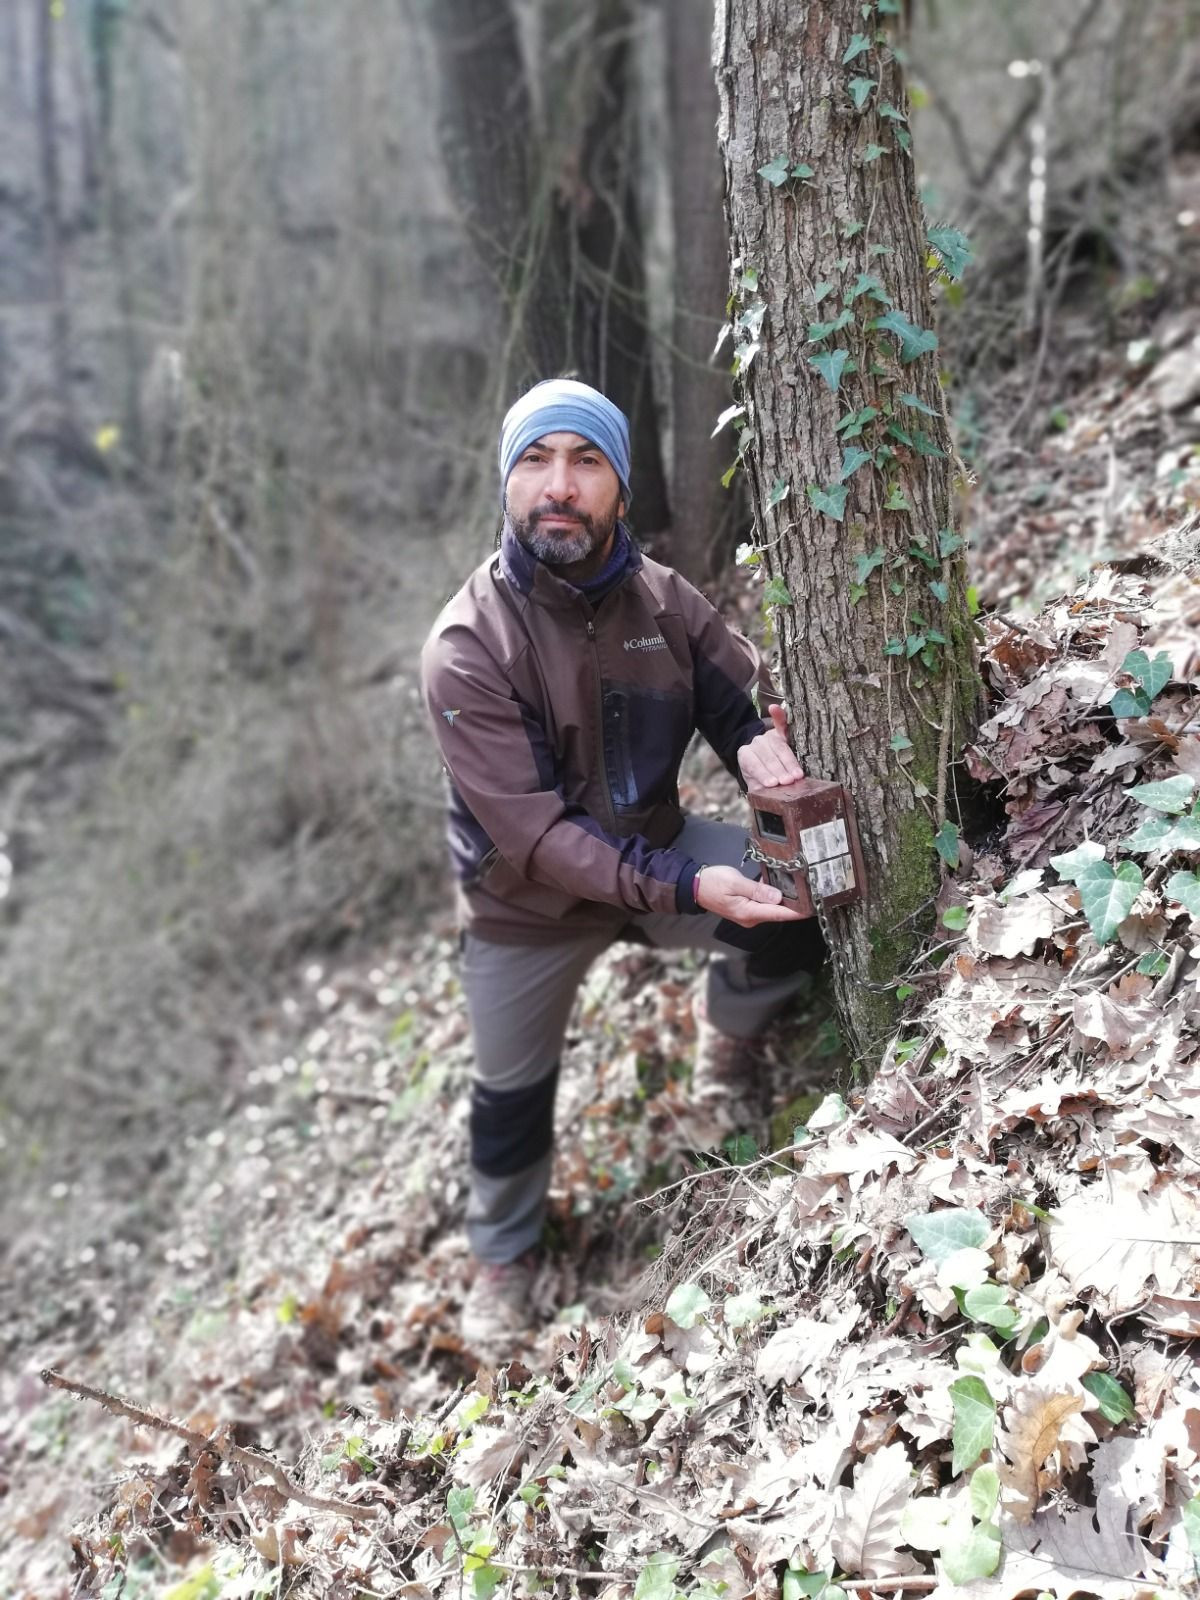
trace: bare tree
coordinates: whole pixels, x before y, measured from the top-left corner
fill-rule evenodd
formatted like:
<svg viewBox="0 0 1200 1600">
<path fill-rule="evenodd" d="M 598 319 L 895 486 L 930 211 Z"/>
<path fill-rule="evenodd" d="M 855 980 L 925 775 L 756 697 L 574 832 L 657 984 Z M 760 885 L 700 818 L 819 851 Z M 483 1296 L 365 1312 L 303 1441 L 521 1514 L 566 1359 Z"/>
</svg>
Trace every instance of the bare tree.
<svg viewBox="0 0 1200 1600">
<path fill-rule="evenodd" d="M 856 803 L 867 865 L 866 899 L 829 917 L 839 1017 L 860 1061 L 871 1061 L 894 1019 L 890 991 L 914 946 L 919 920 L 939 886 L 935 837 L 948 856 L 956 850 L 956 830 L 947 821 L 951 762 L 973 724 L 978 693 L 963 567 L 953 523 L 951 444 L 939 385 L 926 261 L 931 249 L 914 178 L 904 85 L 884 25 L 897 0 L 864 6 L 860 0 L 718 0 L 714 47 L 738 308 L 735 338 L 746 417 L 744 454 L 757 508 L 759 543 L 798 750 L 808 773 L 846 784 Z M 946 230 L 931 239 L 951 275 L 962 270 L 966 241 Z"/>
<path fill-rule="evenodd" d="M 42 208 L 42 229 L 50 310 L 50 352 L 55 395 L 65 417 L 72 414 L 70 386 L 70 322 L 67 300 L 57 128 L 56 63 L 56 35 L 58 22 L 46 0 L 30 0 L 35 18 L 36 105 Z"/>
</svg>

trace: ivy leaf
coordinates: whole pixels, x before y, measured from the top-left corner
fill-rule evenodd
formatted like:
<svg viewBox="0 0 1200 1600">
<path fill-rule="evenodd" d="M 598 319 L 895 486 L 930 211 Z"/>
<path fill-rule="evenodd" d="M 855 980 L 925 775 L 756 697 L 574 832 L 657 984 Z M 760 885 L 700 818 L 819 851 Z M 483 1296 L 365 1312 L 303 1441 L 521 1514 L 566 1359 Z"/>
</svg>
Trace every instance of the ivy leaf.
<svg viewBox="0 0 1200 1600">
<path fill-rule="evenodd" d="M 1098 842 L 1086 840 L 1072 850 L 1050 858 L 1050 863 L 1065 881 L 1077 882 L 1080 874 L 1105 858 L 1105 847 Z"/>
<path fill-rule="evenodd" d="M 914 431 L 913 445 L 919 455 L 929 457 L 944 458 L 946 453 L 936 444 L 924 430 L 918 429 Z"/>
<path fill-rule="evenodd" d="M 873 461 L 872 452 L 857 446 L 852 446 L 843 450 L 841 467 L 838 482 L 844 482 L 860 467 L 865 463 Z"/>
<path fill-rule="evenodd" d="M 672 1600 L 676 1591 L 675 1578 L 682 1563 L 667 1552 L 656 1552 L 650 1556 L 646 1566 L 639 1573 L 634 1592 L 634 1600 Z"/>
<path fill-rule="evenodd" d="M 948 584 L 944 581 L 940 580 L 930 581 L 929 588 L 939 602 L 944 605 L 948 604 Z"/>
<path fill-rule="evenodd" d="M 944 271 L 953 281 L 959 281 L 974 257 L 968 240 L 962 232 L 950 227 L 936 227 L 928 231 L 927 237 L 941 259 Z"/>
<path fill-rule="evenodd" d="M 1109 709 L 1115 718 L 1137 718 L 1148 714 L 1151 708 L 1150 699 L 1141 688 L 1133 690 L 1122 688 L 1117 690 L 1109 703 Z"/>
<path fill-rule="evenodd" d="M 791 168 L 789 175 L 794 178 L 805 179 L 811 178 L 815 176 L 815 172 L 811 165 L 804 163 L 798 163 Z"/>
<path fill-rule="evenodd" d="M 1134 1404 L 1124 1387 L 1105 1372 L 1091 1372 L 1081 1378 L 1082 1386 L 1098 1400 L 1102 1415 L 1115 1425 L 1133 1419 L 1136 1414 Z"/>
<path fill-rule="evenodd" d="M 859 274 L 847 297 L 850 303 L 863 294 L 869 294 L 880 303 L 886 306 L 891 306 L 891 298 L 887 293 L 881 281 L 876 275 L 864 272 Z"/>
<path fill-rule="evenodd" d="M 865 596 L 867 591 L 864 585 L 857 583 L 851 583 L 849 586 L 849 596 L 851 605 L 856 606 Z"/>
<path fill-rule="evenodd" d="M 962 1538 L 950 1538 L 941 1548 L 941 1569 L 952 1585 L 961 1585 L 992 1576 L 998 1568 L 1002 1549 L 999 1525 L 992 1520 L 963 1530 Z"/>
<path fill-rule="evenodd" d="M 904 645 L 902 641 L 894 636 L 888 639 L 883 648 L 883 654 L 891 656 L 900 656 L 904 654 Z"/>
<path fill-rule="evenodd" d="M 963 541 L 962 537 L 948 528 L 938 530 L 938 554 L 944 558 L 951 555 L 963 546 Z"/>
<path fill-rule="evenodd" d="M 958 868 L 960 856 L 960 837 L 958 827 L 947 818 L 940 826 L 934 840 L 938 855 L 953 869 Z"/>
<path fill-rule="evenodd" d="M 879 117 L 902 123 L 907 121 L 906 116 L 896 107 L 890 103 L 885 103 L 879 107 Z"/>
<path fill-rule="evenodd" d="M 897 753 L 901 753 L 914 748 L 913 743 L 904 733 L 898 731 L 893 734 L 889 743 L 892 750 Z"/>
<path fill-rule="evenodd" d="M 897 484 L 892 484 L 888 496 L 882 508 L 889 511 L 902 511 L 911 513 L 912 508 L 901 487 Z"/>
<path fill-rule="evenodd" d="M 732 419 L 745 414 L 746 407 L 742 404 L 733 404 L 725 409 L 719 416 L 710 437 L 715 437 Z"/>
<path fill-rule="evenodd" d="M 681 1329 L 690 1330 L 711 1307 L 711 1299 L 698 1284 L 686 1283 L 677 1286 L 668 1298 L 664 1312 Z"/>
<path fill-rule="evenodd" d="M 880 158 L 886 151 L 885 147 L 873 142 L 866 144 L 863 154 L 863 160 L 864 164 L 872 162 Z"/>
<path fill-rule="evenodd" d="M 950 906 L 942 915 L 941 921 L 946 928 L 952 931 L 962 931 L 965 927 L 968 919 L 966 907 L 960 906 Z"/>
<path fill-rule="evenodd" d="M 965 1314 L 973 1320 L 994 1327 L 1005 1337 L 1011 1335 L 1019 1324 L 1020 1316 L 1016 1309 L 1008 1303 L 1005 1290 L 993 1283 L 985 1283 L 966 1291 L 962 1296 L 962 1307 Z"/>
<path fill-rule="evenodd" d="M 854 237 L 865 229 L 865 223 L 858 219 L 851 219 L 841 225 L 841 234 L 843 239 L 847 240 Z"/>
<path fill-rule="evenodd" d="M 847 484 L 835 484 L 826 488 L 816 485 L 809 485 L 807 489 L 808 497 L 815 510 L 829 516 L 837 522 L 843 521 L 846 502 L 849 490 Z"/>
<path fill-rule="evenodd" d="M 757 290 L 759 279 L 758 270 L 750 266 L 742 272 L 739 279 L 739 286 L 751 292 Z"/>
<path fill-rule="evenodd" d="M 1168 958 L 1159 950 L 1150 950 L 1141 958 L 1135 970 L 1138 974 L 1155 978 L 1162 977 L 1167 970 L 1169 965 Z"/>
<path fill-rule="evenodd" d="M 841 377 L 850 353 L 842 348 L 808 357 L 808 364 L 812 366 L 821 374 L 830 390 L 836 394 L 840 386 Z"/>
<path fill-rule="evenodd" d="M 836 427 L 836 431 L 841 432 L 844 439 L 850 439 L 861 435 L 866 425 L 878 416 L 878 409 L 871 406 L 866 406 L 857 411 L 852 411 L 841 419 Z"/>
<path fill-rule="evenodd" d="M 1076 880 L 1085 916 L 1098 942 L 1102 945 L 1112 941 L 1119 925 L 1128 915 L 1143 885 L 1143 876 L 1136 864 L 1126 861 L 1120 863 L 1115 871 L 1104 861 L 1096 861 L 1078 873 Z"/>
<path fill-rule="evenodd" d="M 842 58 L 842 65 L 847 64 L 869 49 L 871 41 L 865 34 L 854 32 Z"/>
<path fill-rule="evenodd" d="M 721 476 L 720 483 L 723 488 L 728 489 L 737 470 L 738 462 L 736 459 Z"/>
<path fill-rule="evenodd" d="M 1130 651 L 1122 664 L 1121 670 L 1135 677 L 1146 695 L 1152 701 L 1170 680 L 1174 668 L 1168 652 L 1160 650 L 1151 661 L 1143 650 Z"/>
<path fill-rule="evenodd" d="M 984 1464 L 976 1469 L 971 1478 L 968 1492 L 970 1508 L 973 1516 L 980 1522 L 987 1522 L 992 1519 L 998 1505 L 1001 1485 L 998 1470 L 990 1464 Z"/>
<path fill-rule="evenodd" d="M 898 341 L 901 362 L 907 364 L 938 347 L 937 335 L 931 331 L 922 329 L 913 324 L 900 310 L 893 308 L 872 322 L 871 327 L 892 333 Z"/>
<path fill-rule="evenodd" d="M 810 342 L 816 342 L 821 340 L 849 325 L 853 322 L 853 313 L 848 309 L 844 309 L 835 319 L 824 322 L 816 322 L 808 324 L 807 331 L 807 337 Z"/>
<path fill-rule="evenodd" d="M 952 1441 L 953 1449 L 952 1474 L 956 1476 L 971 1467 L 983 1453 L 993 1447 L 996 1412 L 996 1405 L 982 1378 L 968 1375 L 950 1384 L 949 1392 L 952 1399 L 954 1418 Z"/>
<path fill-rule="evenodd" d="M 877 546 L 872 552 L 855 556 L 855 579 L 858 584 L 865 584 L 871 573 L 882 565 L 885 557 L 883 546 Z"/>
<path fill-rule="evenodd" d="M 789 176 L 789 158 L 783 154 L 775 155 L 767 164 L 757 169 L 758 174 L 764 178 L 774 186 L 779 187 L 787 181 Z"/>
<path fill-rule="evenodd" d="M 918 654 L 924 647 L 926 643 L 926 637 L 924 633 L 910 633 L 905 640 L 905 653 L 909 659 Z"/>
<path fill-rule="evenodd" d="M 939 1264 L 961 1249 L 980 1247 L 990 1231 L 986 1216 L 976 1208 L 946 1208 L 933 1212 L 910 1215 L 904 1219 L 904 1224 L 910 1235 L 926 1257 Z M 949 909 L 965 910 L 959 907 Z"/>
<path fill-rule="evenodd" d="M 785 479 L 777 479 L 771 489 L 767 501 L 767 509 L 772 509 L 788 496 L 790 490 L 790 486 Z"/>
<path fill-rule="evenodd" d="M 1156 811 L 1174 814 L 1184 811 L 1189 803 L 1196 784 L 1196 779 L 1188 774 L 1180 773 L 1159 782 L 1144 784 L 1125 789 L 1125 794 Z"/>
<path fill-rule="evenodd" d="M 940 414 L 925 403 L 914 393 L 903 393 L 898 396 L 900 403 L 917 410 L 931 417 L 936 417 Z"/>
<path fill-rule="evenodd" d="M 761 553 L 751 542 L 743 542 L 737 546 L 735 557 L 735 564 L 754 567 L 760 565 Z"/>
<path fill-rule="evenodd" d="M 1189 815 L 1180 818 L 1172 828 L 1164 843 L 1165 848 L 1173 850 L 1200 850 L 1200 805 L 1197 805 Z"/>
<path fill-rule="evenodd" d="M 876 86 L 875 80 L 868 77 L 857 76 L 851 78 L 847 86 L 852 97 L 857 110 L 861 111 L 869 95 Z"/>
<path fill-rule="evenodd" d="M 1200 877 L 1196 873 L 1181 871 L 1175 873 L 1166 884 L 1166 892 L 1170 898 L 1177 900 L 1194 916 L 1200 916 Z"/>
<path fill-rule="evenodd" d="M 821 281 L 816 284 L 813 291 L 814 305 L 819 305 L 833 289 L 834 285 L 827 281 Z"/>
<path fill-rule="evenodd" d="M 939 564 L 936 558 L 918 544 L 910 545 L 908 553 L 921 562 L 929 571 L 939 571 Z"/>
<path fill-rule="evenodd" d="M 909 152 L 911 149 L 911 135 L 906 127 L 898 126 L 894 129 L 894 134 L 897 144 L 902 151 Z"/>
<path fill-rule="evenodd" d="M 793 603 L 791 595 L 784 582 L 778 578 L 772 578 L 764 585 L 763 604 L 769 606 L 789 605 Z"/>
</svg>

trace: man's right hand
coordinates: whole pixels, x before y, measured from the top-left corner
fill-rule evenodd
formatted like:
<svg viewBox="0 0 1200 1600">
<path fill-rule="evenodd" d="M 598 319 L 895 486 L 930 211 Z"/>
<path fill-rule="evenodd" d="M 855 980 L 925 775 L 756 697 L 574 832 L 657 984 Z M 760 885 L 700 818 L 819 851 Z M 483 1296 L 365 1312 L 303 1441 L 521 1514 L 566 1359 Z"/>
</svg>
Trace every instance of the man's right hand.
<svg viewBox="0 0 1200 1600">
<path fill-rule="evenodd" d="M 746 878 L 737 868 L 722 866 L 705 866 L 693 888 L 696 902 L 703 910 L 714 913 L 743 927 L 752 927 L 765 922 L 786 922 L 803 920 L 798 912 L 784 903 L 781 891 L 771 884 Z"/>
</svg>

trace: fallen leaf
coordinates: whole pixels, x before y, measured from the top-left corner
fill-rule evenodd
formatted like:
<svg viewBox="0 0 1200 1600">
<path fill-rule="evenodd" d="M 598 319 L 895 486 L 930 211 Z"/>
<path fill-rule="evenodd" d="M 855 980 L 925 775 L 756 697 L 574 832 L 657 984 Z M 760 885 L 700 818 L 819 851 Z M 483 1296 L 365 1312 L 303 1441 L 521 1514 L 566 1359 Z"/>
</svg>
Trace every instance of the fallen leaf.
<svg viewBox="0 0 1200 1600">
<path fill-rule="evenodd" d="M 878 1450 L 857 1468 L 852 1489 L 838 1488 L 834 1495 L 835 1530 L 830 1547 L 841 1568 L 849 1574 L 870 1577 L 914 1570 L 913 1559 L 899 1557 L 902 1542 L 901 1519 L 912 1492 L 914 1481 L 909 1457 L 901 1444 L 894 1444 Z"/>
</svg>

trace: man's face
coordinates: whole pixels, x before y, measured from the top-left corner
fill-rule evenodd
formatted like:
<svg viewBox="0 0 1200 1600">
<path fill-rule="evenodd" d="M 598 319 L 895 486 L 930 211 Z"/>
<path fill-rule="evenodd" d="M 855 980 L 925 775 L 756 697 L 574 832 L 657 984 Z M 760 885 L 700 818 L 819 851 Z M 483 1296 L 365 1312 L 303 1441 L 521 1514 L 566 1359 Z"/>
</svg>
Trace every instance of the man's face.
<svg viewBox="0 0 1200 1600">
<path fill-rule="evenodd" d="M 515 535 L 536 557 L 551 567 L 577 567 L 581 563 L 602 564 L 611 548 L 617 520 L 625 513 L 617 474 L 604 453 L 574 432 L 553 432 L 542 437 L 521 453 L 509 476 L 505 493 L 505 508 Z"/>
</svg>

